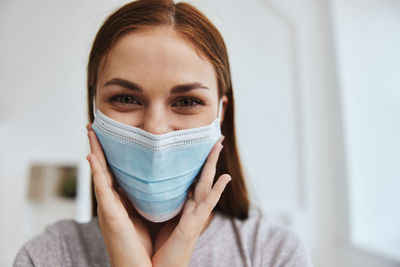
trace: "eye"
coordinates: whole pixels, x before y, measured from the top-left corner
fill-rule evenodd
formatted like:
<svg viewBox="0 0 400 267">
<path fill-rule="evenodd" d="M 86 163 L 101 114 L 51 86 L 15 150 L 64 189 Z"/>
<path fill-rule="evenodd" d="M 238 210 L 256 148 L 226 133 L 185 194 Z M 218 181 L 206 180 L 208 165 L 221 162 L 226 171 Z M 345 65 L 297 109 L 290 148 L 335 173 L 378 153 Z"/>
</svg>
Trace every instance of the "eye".
<svg viewBox="0 0 400 267">
<path fill-rule="evenodd" d="M 176 106 L 180 108 L 193 108 L 197 106 L 198 105 L 203 105 L 203 102 L 200 100 L 196 98 L 188 97 L 184 97 L 186 98 L 181 98 L 176 101 L 173 106 Z"/>
<path fill-rule="evenodd" d="M 113 103 L 117 102 L 118 103 L 131 105 L 130 104 L 140 104 L 134 96 L 130 95 L 122 94 L 118 94 L 120 95 L 115 95 L 111 97 L 110 97 L 109 101 Z"/>
</svg>

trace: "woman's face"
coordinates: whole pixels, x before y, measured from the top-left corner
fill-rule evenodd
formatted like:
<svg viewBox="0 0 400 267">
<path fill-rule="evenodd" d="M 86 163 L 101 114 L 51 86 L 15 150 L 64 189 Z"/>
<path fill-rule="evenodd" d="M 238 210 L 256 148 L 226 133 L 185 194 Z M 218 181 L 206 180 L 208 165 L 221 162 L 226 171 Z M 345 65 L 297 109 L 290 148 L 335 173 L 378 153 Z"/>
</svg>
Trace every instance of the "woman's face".
<svg viewBox="0 0 400 267">
<path fill-rule="evenodd" d="M 96 97 L 96 107 L 107 116 L 122 123 L 137 127 L 153 134 L 162 134 L 177 130 L 205 126 L 215 120 L 218 114 L 218 101 L 217 78 L 213 65 L 204 57 L 200 57 L 191 43 L 182 38 L 175 30 L 165 27 L 153 27 L 155 28 L 142 29 L 125 35 L 117 42 L 108 55 L 105 66 L 101 61 L 97 82 Z M 223 103 L 222 118 L 228 101 L 227 97 L 223 95 Z"/>
</svg>

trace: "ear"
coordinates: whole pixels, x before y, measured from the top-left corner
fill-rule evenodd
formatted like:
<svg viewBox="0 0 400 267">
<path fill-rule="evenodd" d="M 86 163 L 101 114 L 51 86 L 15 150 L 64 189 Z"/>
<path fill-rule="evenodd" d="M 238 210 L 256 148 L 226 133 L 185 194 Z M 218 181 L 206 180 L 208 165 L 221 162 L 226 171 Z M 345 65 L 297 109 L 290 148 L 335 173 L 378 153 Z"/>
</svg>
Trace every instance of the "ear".
<svg viewBox="0 0 400 267">
<path fill-rule="evenodd" d="M 228 96 L 224 95 L 222 97 L 223 104 L 222 105 L 222 110 L 221 117 L 220 126 L 222 126 L 224 119 L 225 113 L 227 109 L 229 102 Z"/>
</svg>

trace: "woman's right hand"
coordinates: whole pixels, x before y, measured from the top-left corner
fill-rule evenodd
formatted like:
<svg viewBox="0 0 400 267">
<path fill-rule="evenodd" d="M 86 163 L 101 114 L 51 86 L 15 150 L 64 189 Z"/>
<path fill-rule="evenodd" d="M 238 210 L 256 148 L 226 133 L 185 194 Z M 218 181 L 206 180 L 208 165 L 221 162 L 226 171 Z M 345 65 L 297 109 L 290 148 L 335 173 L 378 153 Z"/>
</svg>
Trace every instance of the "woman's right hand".
<svg viewBox="0 0 400 267">
<path fill-rule="evenodd" d="M 133 209 L 129 202 L 122 192 L 116 192 L 114 185 L 114 180 L 111 172 L 108 167 L 104 154 L 97 136 L 88 124 L 88 135 L 91 149 L 91 153 L 87 157 L 91 167 L 93 178 L 95 193 L 98 205 L 97 210 L 99 224 L 106 246 L 111 266 L 152 266 L 151 257 L 153 253 L 153 249 L 151 239 L 147 229 L 141 220 L 133 220 L 132 213 Z"/>
</svg>

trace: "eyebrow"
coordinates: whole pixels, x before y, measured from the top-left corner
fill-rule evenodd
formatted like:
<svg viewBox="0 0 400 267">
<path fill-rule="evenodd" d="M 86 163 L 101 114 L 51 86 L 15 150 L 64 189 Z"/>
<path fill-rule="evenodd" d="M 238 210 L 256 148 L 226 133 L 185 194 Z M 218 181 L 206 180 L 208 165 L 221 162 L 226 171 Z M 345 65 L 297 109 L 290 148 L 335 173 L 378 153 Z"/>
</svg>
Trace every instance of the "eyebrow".
<svg viewBox="0 0 400 267">
<path fill-rule="evenodd" d="M 142 90 L 141 86 L 136 83 L 126 80 L 119 78 L 114 78 L 108 81 L 103 85 L 104 87 L 112 85 L 117 85 L 125 88 L 131 90 L 143 93 L 143 88 Z M 186 83 L 178 85 L 173 86 L 171 90 L 171 94 L 173 94 L 184 93 L 194 89 L 209 89 L 208 87 L 199 82 L 195 82 L 191 83 Z"/>
</svg>

